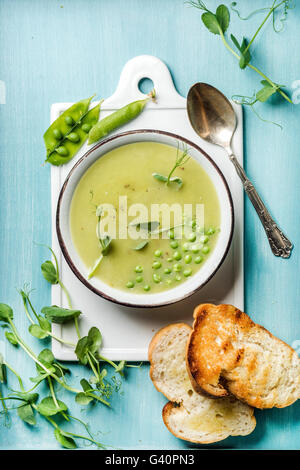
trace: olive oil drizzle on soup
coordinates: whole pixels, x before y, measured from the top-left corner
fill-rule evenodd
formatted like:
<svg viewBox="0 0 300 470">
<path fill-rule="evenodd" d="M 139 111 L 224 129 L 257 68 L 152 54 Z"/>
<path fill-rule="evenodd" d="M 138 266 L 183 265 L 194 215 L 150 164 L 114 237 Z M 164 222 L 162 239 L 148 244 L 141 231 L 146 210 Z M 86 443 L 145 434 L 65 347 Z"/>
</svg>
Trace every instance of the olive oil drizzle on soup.
<svg viewBox="0 0 300 470">
<path fill-rule="evenodd" d="M 199 227 L 194 220 L 189 220 L 189 229 L 181 239 L 176 238 L 178 229 L 167 231 L 168 239 L 149 239 L 149 243 L 142 249 L 135 250 L 142 240 L 122 239 L 117 238 L 112 240 L 108 255 L 103 257 L 94 275 L 112 287 L 136 293 L 154 293 L 173 288 L 186 280 L 200 269 L 213 250 L 218 236 L 220 220 L 220 210 L 217 194 L 210 178 L 199 163 L 192 158 L 176 169 L 173 176 L 181 177 L 183 184 L 181 188 L 175 182 L 167 184 L 152 177 L 153 172 L 168 176 L 174 165 L 178 149 L 164 144 L 149 142 L 142 142 L 120 146 L 98 159 L 84 174 L 75 190 L 71 204 L 70 225 L 73 242 L 84 264 L 91 270 L 101 253 L 101 249 L 96 231 L 97 220 L 95 207 L 107 203 L 112 204 L 116 210 L 116 232 L 118 238 L 119 220 L 119 196 L 127 196 L 127 207 L 134 203 L 144 204 L 148 209 L 148 221 L 151 221 L 151 204 L 170 204 L 179 203 L 183 208 L 183 204 L 192 204 L 194 209 L 199 204 L 204 204 L 204 227 Z M 170 227 L 163 227 L 160 220 L 159 230 L 174 226 L 171 216 Z M 128 216 L 128 224 L 134 219 Z"/>
</svg>

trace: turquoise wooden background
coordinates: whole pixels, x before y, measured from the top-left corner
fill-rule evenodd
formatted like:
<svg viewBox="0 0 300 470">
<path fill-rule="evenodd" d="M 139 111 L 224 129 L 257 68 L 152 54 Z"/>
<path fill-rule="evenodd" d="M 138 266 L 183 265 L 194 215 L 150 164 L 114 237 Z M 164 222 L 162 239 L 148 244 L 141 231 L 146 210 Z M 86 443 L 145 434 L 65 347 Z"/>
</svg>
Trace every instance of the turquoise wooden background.
<svg viewBox="0 0 300 470">
<path fill-rule="evenodd" d="M 235 93 L 250 95 L 258 86 L 258 77 L 249 70 L 242 72 L 218 39 L 202 28 L 199 11 L 186 6 L 182 0 L 0 0 L 0 79 L 6 84 L 6 104 L 0 104 L 0 187 L 1 193 L 0 218 L 0 301 L 13 305 L 17 325 L 34 349 L 39 348 L 38 341 L 29 337 L 26 321 L 16 289 L 29 281 L 34 288 L 33 299 L 38 308 L 50 303 L 50 289 L 41 277 L 39 266 L 48 254 L 32 242 L 50 243 L 50 167 L 41 165 L 44 159 L 42 135 L 48 125 L 50 104 L 59 101 L 75 101 L 96 92 L 101 96 L 109 96 L 114 90 L 124 63 L 132 57 L 141 54 L 153 54 L 164 60 L 171 69 L 177 88 L 184 96 L 193 82 L 202 81 L 216 85 L 229 96 Z M 265 118 L 281 122 L 284 130 L 259 121 L 249 109 L 245 109 L 245 166 L 273 213 L 295 244 L 292 258 L 287 261 L 275 258 L 270 251 L 262 227 L 249 202 L 245 200 L 245 272 L 246 310 L 254 320 L 261 323 L 290 344 L 300 339 L 299 314 L 299 261 L 300 229 L 299 218 L 300 159 L 299 132 L 300 107 L 275 100 L 259 108 Z M 73 397 L 62 395 L 77 416 L 86 417 L 99 440 L 118 448 L 144 448 L 175 449 L 190 448 L 188 444 L 173 437 L 162 424 L 161 411 L 165 399 L 155 391 L 148 377 L 148 365 L 138 369 L 130 369 L 123 384 L 123 393 L 114 399 L 112 410 L 100 406 L 82 412 L 72 404 Z M 277 83 L 286 84 L 290 91 L 294 80 L 300 79 L 299 40 L 300 5 L 290 12 L 285 32 L 275 35 L 270 24 L 261 33 L 254 50 L 255 60 Z M 299 403 L 285 409 L 256 412 L 258 427 L 249 437 L 231 438 L 213 447 L 259 449 L 299 449 L 300 409 Z M 0 448 L 57 448 L 51 429 L 42 419 L 34 429 L 20 422 L 13 411 L 11 427 L 7 429 L 0 422 Z M 21 353 L 3 343 L 5 354 L 23 377 L 34 376 L 35 366 Z M 246 22 L 240 21 L 233 13 L 231 30 L 239 37 L 243 34 L 250 36 L 261 17 L 257 16 Z M 244 12 L 271 2 L 240 0 L 239 4 Z M 80 366 L 72 365 L 73 380 L 82 373 Z M 217 2 L 208 0 L 208 4 L 216 8 Z M 10 378 L 11 387 L 17 386 Z"/>
</svg>

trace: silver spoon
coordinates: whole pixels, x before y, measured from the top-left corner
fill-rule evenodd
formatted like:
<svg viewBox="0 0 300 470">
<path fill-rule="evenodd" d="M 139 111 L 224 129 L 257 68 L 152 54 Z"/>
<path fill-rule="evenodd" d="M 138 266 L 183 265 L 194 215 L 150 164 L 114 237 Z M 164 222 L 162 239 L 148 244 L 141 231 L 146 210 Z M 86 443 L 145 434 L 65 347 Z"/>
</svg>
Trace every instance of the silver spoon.
<svg viewBox="0 0 300 470">
<path fill-rule="evenodd" d="M 236 170 L 243 184 L 244 188 L 256 211 L 261 221 L 267 235 L 270 246 L 274 255 L 289 259 L 293 246 L 274 221 L 252 183 L 247 177 L 244 170 L 233 153 L 231 147 L 231 143 L 232 137 L 235 131 L 237 122 L 235 113 L 231 104 L 227 98 L 218 90 L 212 86 L 204 83 L 197 83 L 190 88 L 187 99 L 187 108 L 189 119 L 194 130 L 202 139 L 222 147 L 227 151 L 228 155 Z"/>
</svg>

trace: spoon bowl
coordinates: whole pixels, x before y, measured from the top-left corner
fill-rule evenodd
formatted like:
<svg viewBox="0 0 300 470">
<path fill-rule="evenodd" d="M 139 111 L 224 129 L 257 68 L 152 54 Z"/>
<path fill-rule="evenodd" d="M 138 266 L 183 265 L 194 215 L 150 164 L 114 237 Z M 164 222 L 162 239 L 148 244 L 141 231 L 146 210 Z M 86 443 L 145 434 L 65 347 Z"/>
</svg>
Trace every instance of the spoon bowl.
<svg viewBox="0 0 300 470">
<path fill-rule="evenodd" d="M 236 116 L 232 106 L 228 99 L 218 90 L 210 85 L 203 83 L 197 83 L 190 88 L 187 99 L 187 108 L 189 119 L 196 133 L 205 140 L 225 148 L 229 146 L 237 124 Z"/>
</svg>

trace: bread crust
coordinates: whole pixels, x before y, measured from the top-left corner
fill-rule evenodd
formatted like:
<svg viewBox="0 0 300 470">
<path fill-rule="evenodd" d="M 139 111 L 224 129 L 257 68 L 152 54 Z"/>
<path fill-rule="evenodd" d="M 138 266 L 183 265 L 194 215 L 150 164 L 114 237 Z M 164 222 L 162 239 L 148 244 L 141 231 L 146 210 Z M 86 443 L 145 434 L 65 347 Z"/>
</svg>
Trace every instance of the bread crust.
<svg viewBox="0 0 300 470">
<path fill-rule="evenodd" d="M 199 444 L 209 444 L 223 440 L 230 435 L 245 435 L 251 433 L 256 425 L 253 408 L 240 403 L 236 398 L 227 399 L 223 402 L 210 397 L 206 399 L 203 393 L 192 395 L 192 389 L 186 369 L 185 358 L 185 346 L 192 329 L 189 325 L 181 322 L 164 327 L 155 334 L 149 345 L 148 354 L 150 365 L 150 377 L 156 389 L 164 395 L 169 401 L 162 410 L 162 417 L 165 425 L 174 436 L 187 441 Z M 173 338 L 184 338 L 181 350 L 174 350 Z M 166 360 L 169 367 L 166 375 L 160 375 L 158 371 L 160 367 L 164 368 L 164 360 Z M 174 370 L 179 377 L 178 392 L 173 393 L 177 383 L 172 382 Z M 241 428 L 239 420 L 244 415 L 246 419 L 245 429 Z M 210 426 L 216 426 L 216 419 L 225 419 L 224 424 L 217 422 L 217 426 L 213 431 Z M 226 420 L 231 423 L 228 429 L 226 425 Z M 200 429 L 198 428 L 199 412 L 201 416 L 199 423 Z M 172 365 L 168 364 L 170 356 Z M 178 361 L 174 369 L 174 361 Z M 196 427 L 193 431 L 195 425 L 194 418 L 196 422 Z M 185 384 L 182 391 L 182 383 Z M 185 389 L 187 379 L 188 385 Z"/>
<path fill-rule="evenodd" d="M 198 444 L 210 444 L 224 440 L 224 437 L 220 437 L 218 440 L 217 438 L 211 439 L 206 439 L 196 440 L 191 438 L 187 438 L 178 433 L 175 432 L 173 428 L 169 425 L 169 419 L 173 412 L 174 412 L 174 407 L 176 411 L 176 409 L 180 409 L 183 405 L 177 405 L 170 401 L 165 404 L 162 410 L 162 415 L 163 421 L 168 430 L 176 437 L 181 439 L 182 440 Z M 255 424 L 257 423 L 253 414 L 253 419 Z"/>
<path fill-rule="evenodd" d="M 148 359 L 150 363 L 150 369 L 149 374 L 152 381 L 156 389 L 161 393 L 169 400 L 171 400 L 171 397 L 166 395 L 159 387 L 157 383 L 154 378 L 154 367 L 152 359 L 153 351 L 154 351 L 156 346 L 160 341 L 163 336 L 169 331 L 177 328 L 179 330 L 183 328 L 189 329 L 187 330 L 191 332 L 192 332 L 192 330 L 191 326 L 187 324 L 182 322 L 183 323 L 177 323 L 171 324 L 162 328 L 155 334 L 150 343 L 148 349 Z"/>
<path fill-rule="evenodd" d="M 300 371 L 300 362 L 297 367 L 298 357 L 294 350 L 287 344 L 273 335 L 262 326 L 253 322 L 248 315 L 231 305 L 201 304 L 195 308 L 193 329 L 189 337 L 186 350 L 187 369 L 194 389 L 198 392 L 202 390 L 214 397 L 220 397 L 232 394 L 242 401 L 257 408 L 285 407 L 295 402 L 300 394 L 300 377 L 297 378 L 297 371 Z M 270 397 L 266 396 L 272 380 L 272 367 L 268 367 L 268 363 L 262 363 L 262 357 L 261 352 L 265 352 L 264 348 L 267 343 L 271 344 L 269 360 L 274 362 L 274 350 L 281 348 L 287 358 L 287 363 L 296 364 L 296 390 L 287 397 L 277 399 L 273 390 Z M 257 343 L 257 351 L 255 351 L 255 341 L 252 339 L 257 337 L 264 340 L 265 344 Z"/>
</svg>

